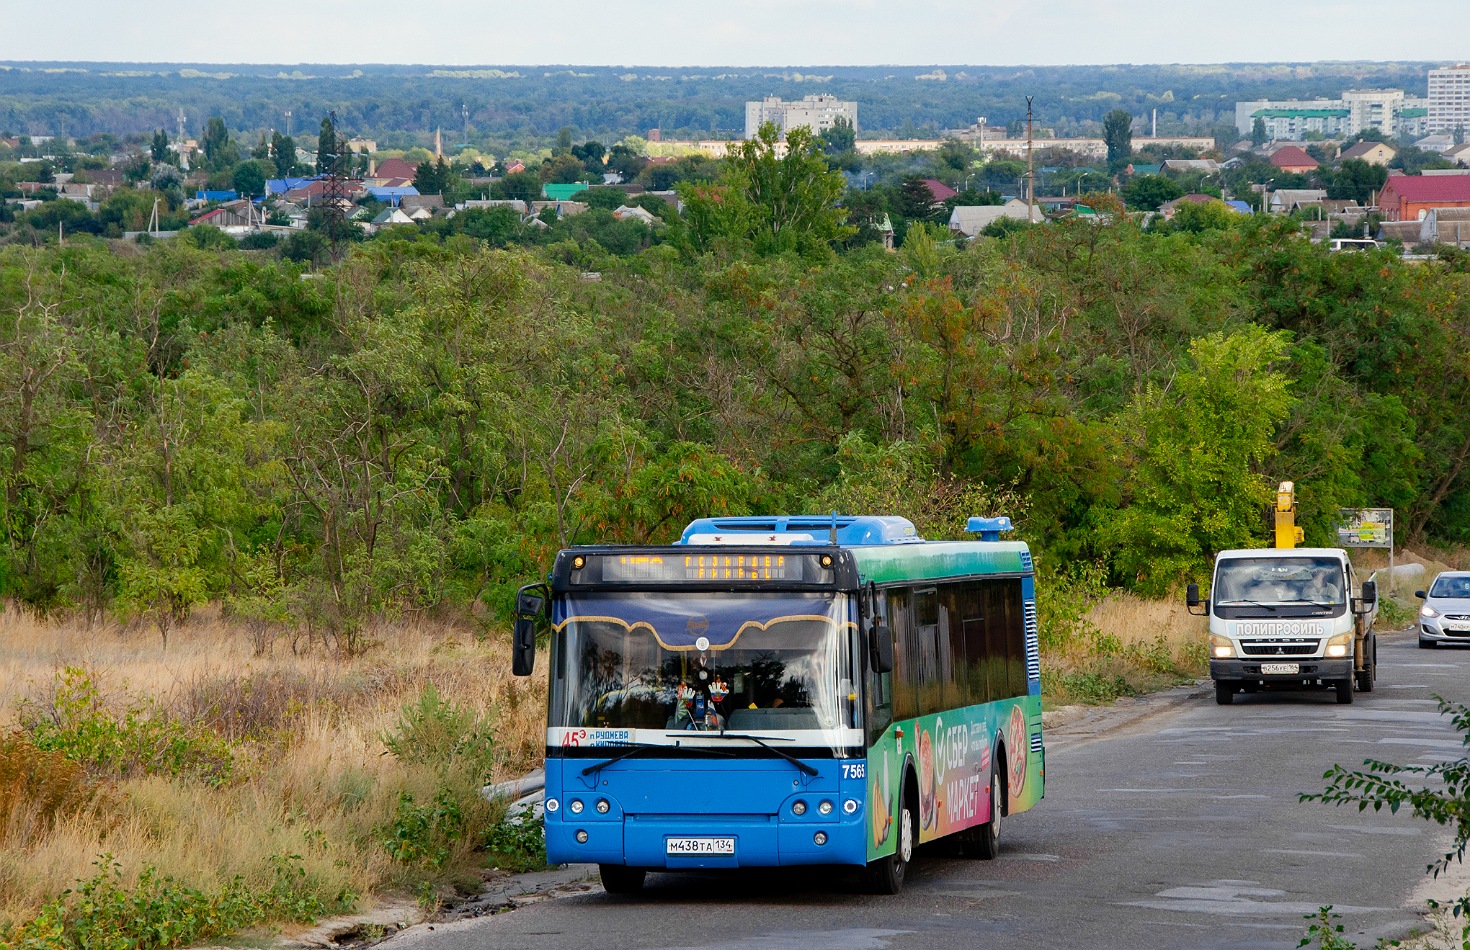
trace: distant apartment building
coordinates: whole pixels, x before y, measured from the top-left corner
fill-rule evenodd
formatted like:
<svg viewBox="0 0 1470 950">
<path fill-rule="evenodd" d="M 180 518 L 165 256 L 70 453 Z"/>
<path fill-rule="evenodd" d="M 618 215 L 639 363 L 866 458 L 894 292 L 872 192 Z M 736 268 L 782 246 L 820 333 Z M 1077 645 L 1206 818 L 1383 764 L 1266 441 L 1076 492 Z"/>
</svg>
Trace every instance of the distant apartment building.
<svg viewBox="0 0 1470 950">
<path fill-rule="evenodd" d="M 1268 138 L 1280 140 L 1302 140 L 1309 132 L 1331 137 L 1351 137 L 1372 129 L 1391 137 L 1409 133 L 1417 126 L 1417 109 L 1426 106 L 1425 100 L 1409 97 L 1400 89 L 1347 90 L 1337 99 L 1318 98 L 1307 100 L 1253 100 L 1236 103 L 1236 126 L 1243 136 L 1251 134 L 1256 118 L 1263 120 Z"/>
<path fill-rule="evenodd" d="M 798 101 L 784 101 L 778 97 L 765 97 L 760 102 L 746 102 L 745 139 L 754 138 L 761 125 L 770 122 L 776 124 L 783 136 L 798 127 L 807 127 L 816 135 L 831 129 L 838 118 L 844 118 L 857 129 L 857 103 L 838 99 L 830 94 L 809 95 Z"/>
<path fill-rule="evenodd" d="M 1455 66 L 1430 70 L 1428 76 L 1428 98 L 1426 124 L 1427 134 L 1444 133 L 1454 133 L 1457 129 L 1470 130 L 1470 65 L 1460 64 Z"/>
</svg>

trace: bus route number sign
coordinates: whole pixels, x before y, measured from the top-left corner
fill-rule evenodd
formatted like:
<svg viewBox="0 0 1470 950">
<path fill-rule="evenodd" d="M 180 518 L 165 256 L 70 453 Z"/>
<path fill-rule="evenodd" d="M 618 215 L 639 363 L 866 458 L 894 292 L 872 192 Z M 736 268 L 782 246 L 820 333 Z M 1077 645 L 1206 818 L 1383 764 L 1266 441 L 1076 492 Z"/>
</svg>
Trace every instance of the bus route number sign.
<svg viewBox="0 0 1470 950">
<path fill-rule="evenodd" d="M 865 778 L 866 762 L 858 762 L 856 763 L 842 763 L 842 777 L 845 779 L 861 779 Z"/>
</svg>

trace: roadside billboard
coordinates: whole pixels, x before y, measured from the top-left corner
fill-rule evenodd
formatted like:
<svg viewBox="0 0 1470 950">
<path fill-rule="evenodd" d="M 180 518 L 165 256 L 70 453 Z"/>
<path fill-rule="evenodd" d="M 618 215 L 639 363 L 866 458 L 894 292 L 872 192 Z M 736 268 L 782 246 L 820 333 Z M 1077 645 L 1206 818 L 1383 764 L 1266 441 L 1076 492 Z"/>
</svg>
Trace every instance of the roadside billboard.
<svg viewBox="0 0 1470 950">
<path fill-rule="evenodd" d="M 1338 544 L 1343 547 L 1380 548 L 1392 549 L 1394 545 L 1393 530 L 1393 508 L 1370 508 L 1366 509 L 1340 509 L 1337 528 Z"/>
</svg>

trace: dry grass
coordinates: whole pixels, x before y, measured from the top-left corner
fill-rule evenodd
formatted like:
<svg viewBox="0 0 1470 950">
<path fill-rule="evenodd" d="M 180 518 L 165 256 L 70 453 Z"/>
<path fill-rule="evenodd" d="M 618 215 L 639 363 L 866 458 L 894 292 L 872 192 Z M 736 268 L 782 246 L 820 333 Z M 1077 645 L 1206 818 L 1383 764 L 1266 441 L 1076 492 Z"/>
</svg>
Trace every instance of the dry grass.
<svg viewBox="0 0 1470 950">
<path fill-rule="evenodd" d="M 1043 657 L 1043 696 L 1048 705 L 1106 702 L 1124 695 L 1136 695 L 1192 680 L 1207 673 L 1207 620 L 1189 615 L 1182 602 L 1150 600 L 1125 593 L 1112 593 L 1095 604 L 1079 624 L 1083 632 L 1046 651 Z"/>
<path fill-rule="evenodd" d="M 91 864 L 100 854 L 111 854 L 131 877 L 147 864 L 201 889 L 221 885 L 236 875 L 268 887 L 271 855 L 299 855 L 315 891 L 328 900 L 340 894 L 360 895 L 365 903 L 424 875 L 393 861 L 381 843 L 381 826 L 392 820 L 404 791 L 427 803 L 446 782 L 469 788 L 483 777 L 402 761 L 387 754 L 381 737 L 397 727 L 402 710 L 431 682 L 444 700 L 474 711 L 491 724 L 496 752 L 491 779 L 517 775 L 540 759 L 544 733 L 545 679 L 522 681 L 511 677 L 507 644 L 478 642 L 469 628 L 423 621 L 384 625 L 370 632 L 376 644 L 364 657 L 343 661 L 318 645 L 299 656 L 281 641 L 270 656 L 254 656 L 249 633 L 205 612 L 171 634 L 166 652 L 157 634 L 105 625 L 90 628 L 75 622 L 44 622 L 8 606 L 0 615 L 0 737 L 19 726 L 22 703 L 44 709 L 53 699 L 57 676 L 65 667 L 82 667 L 110 705 L 151 698 L 158 713 L 205 726 L 233 743 L 243 759 L 242 778 L 221 787 L 169 775 L 144 775 L 104 783 L 105 798 L 45 822 L 10 820 L 0 826 L 0 922 L 18 922 L 93 870 Z M 440 883 L 452 883 L 474 869 L 473 842 L 463 841 L 443 865 Z"/>
</svg>

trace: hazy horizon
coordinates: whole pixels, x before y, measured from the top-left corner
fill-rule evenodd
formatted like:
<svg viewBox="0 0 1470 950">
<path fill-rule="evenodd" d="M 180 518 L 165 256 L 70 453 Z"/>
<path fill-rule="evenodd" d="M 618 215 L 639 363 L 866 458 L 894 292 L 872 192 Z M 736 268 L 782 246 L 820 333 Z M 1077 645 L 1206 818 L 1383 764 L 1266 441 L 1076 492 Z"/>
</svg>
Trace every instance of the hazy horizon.
<svg viewBox="0 0 1470 950">
<path fill-rule="evenodd" d="M 563 0 L 553 17 L 535 5 L 466 9 L 448 0 L 423 0 L 409 8 L 376 0 L 323 0 L 309 7 L 280 0 L 261 0 L 246 13 L 172 0 L 158 0 L 146 14 L 108 0 L 73 0 L 66 10 L 64 29 L 0 36 L 0 61 L 274 65 L 597 66 L 639 68 L 801 68 L 962 64 L 1027 67 L 1078 65 L 1211 65 L 1336 62 L 1459 62 L 1465 58 L 1470 31 L 1470 4 L 1452 8 L 1434 0 L 1399 0 L 1388 14 L 1377 0 L 1319 0 L 1290 7 L 1261 0 L 1206 7 L 1169 0 L 1054 0 L 1041 9 L 1020 0 L 922 0 L 899 7 L 870 0 L 749 0 L 737 10 L 709 0 L 632 0 L 610 16 L 605 5 L 587 0 Z M 0 0 L 0 8 L 19 20 L 18 0 Z M 1388 15 L 1409 29 L 1374 30 Z"/>
</svg>

